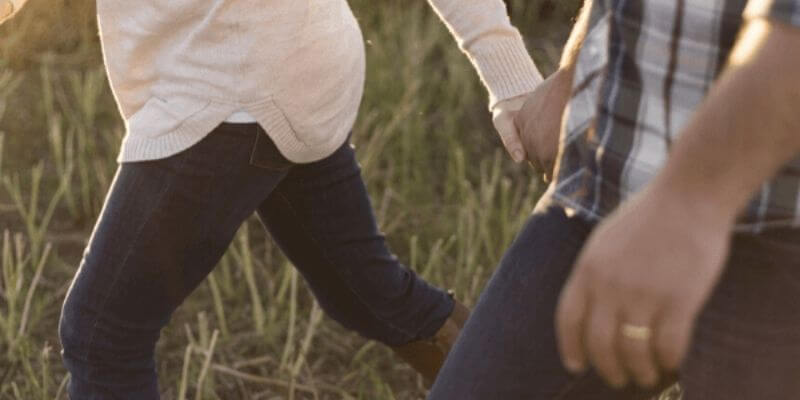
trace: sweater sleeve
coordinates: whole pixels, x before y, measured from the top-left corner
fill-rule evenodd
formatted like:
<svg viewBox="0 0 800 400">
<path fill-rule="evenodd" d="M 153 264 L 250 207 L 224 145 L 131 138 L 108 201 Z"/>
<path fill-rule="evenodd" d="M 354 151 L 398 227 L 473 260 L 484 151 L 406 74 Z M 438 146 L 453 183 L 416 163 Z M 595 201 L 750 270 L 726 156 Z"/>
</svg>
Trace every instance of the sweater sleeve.
<svg viewBox="0 0 800 400">
<path fill-rule="evenodd" d="M 428 0 L 432 7 L 448 27 L 460 47 L 467 55 L 477 70 L 490 95 L 490 109 L 494 107 L 498 102 L 530 92 L 542 81 L 542 77 L 527 51 L 519 31 L 511 23 L 504 2 L 500 0 Z"/>
</svg>

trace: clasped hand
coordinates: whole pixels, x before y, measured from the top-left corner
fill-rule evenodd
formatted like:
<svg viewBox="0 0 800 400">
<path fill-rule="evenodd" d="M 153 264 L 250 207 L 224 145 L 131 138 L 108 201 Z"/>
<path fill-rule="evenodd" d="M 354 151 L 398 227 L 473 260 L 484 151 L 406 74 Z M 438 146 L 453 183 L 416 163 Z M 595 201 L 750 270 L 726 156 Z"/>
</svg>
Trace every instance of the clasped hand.
<svg viewBox="0 0 800 400">
<path fill-rule="evenodd" d="M 596 228 L 581 252 L 559 301 L 556 318 L 558 344 L 565 366 L 573 372 L 581 372 L 590 366 L 613 387 L 622 387 L 632 380 L 642 387 L 652 387 L 668 372 L 678 368 L 688 350 L 695 319 L 710 294 L 722 271 L 732 228 L 724 218 L 715 218 L 707 212 L 693 210 L 691 202 L 675 194 L 668 186 L 656 182 L 629 200 Z M 531 93 L 499 103 L 494 109 L 494 123 L 507 150 L 518 163 L 526 159 L 549 180 L 552 176 L 558 149 L 563 116 L 571 93 L 571 75 L 563 69 L 553 74 Z"/>
<path fill-rule="evenodd" d="M 500 102 L 493 108 L 493 122 L 507 151 L 516 162 L 521 162 L 527 159 L 537 171 L 544 174 L 548 181 L 552 176 L 555 162 L 558 152 L 559 140 L 562 118 L 569 98 L 571 82 L 571 76 L 567 70 L 558 70 L 544 81 L 531 93 Z"/>
</svg>

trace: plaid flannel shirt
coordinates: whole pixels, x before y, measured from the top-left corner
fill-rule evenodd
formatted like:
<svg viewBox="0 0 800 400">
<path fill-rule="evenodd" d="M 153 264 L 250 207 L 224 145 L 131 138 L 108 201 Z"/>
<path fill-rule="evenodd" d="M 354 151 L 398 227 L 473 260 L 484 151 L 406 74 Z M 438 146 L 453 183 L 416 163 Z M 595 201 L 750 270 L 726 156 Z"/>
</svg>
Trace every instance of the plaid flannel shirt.
<svg viewBox="0 0 800 400">
<path fill-rule="evenodd" d="M 650 181 L 666 162 L 671 143 L 675 140 L 726 65 L 727 58 L 746 19 L 761 17 L 779 20 L 800 27 L 800 0 L 630 0 L 595 0 L 592 6 L 588 33 L 579 54 L 565 128 L 561 139 L 563 146 L 552 198 L 572 212 L 589 219 L 597 220 L 607 215 L 629 196 L 638 191 Z M 757 232 L 769 227 L 800 227 L 800 156 L 788 164 L 770 181 L 764 183 L 740 218 L 737 230 Z"/>
</svg>

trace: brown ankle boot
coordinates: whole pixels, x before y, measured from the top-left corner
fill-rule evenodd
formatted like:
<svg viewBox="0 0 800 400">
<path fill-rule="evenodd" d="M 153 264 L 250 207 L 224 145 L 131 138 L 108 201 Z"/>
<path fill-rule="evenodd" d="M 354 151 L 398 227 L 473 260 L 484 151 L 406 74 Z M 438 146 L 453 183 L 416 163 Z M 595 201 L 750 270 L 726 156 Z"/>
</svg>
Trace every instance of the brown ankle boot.
<svg viewBox="0 0 800 400">
<path fill-rule="evenodd" d="M 433 337 L 416 341 L 400 346 L 392 347 L 394 352 L 422 375 L 426 387 L 430 387 L 433 383 L 450 350 L 454 344 L 461 330 L 469 317 L 470 310 L 456 299 L 454 309 L 443 325 Z"/>
</svg>

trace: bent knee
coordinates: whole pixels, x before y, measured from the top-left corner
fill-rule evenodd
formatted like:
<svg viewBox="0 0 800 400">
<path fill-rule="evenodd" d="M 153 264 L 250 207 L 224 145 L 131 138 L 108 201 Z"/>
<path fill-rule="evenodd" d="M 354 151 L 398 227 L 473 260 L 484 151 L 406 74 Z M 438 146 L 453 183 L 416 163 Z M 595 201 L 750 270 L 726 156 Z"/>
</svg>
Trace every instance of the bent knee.
<svg viewBox="0 0 800 400">
<path fill-rule="evenodd" d="M 63 308 L 59 324 L 59 335 L 65 359 L 69 358 L 84 362 L 108 365 L 120 364 L 133 365 L 149 365 L 152 361 L 155 347 L 163 324 L 159 322 L 148 325 L 126 320 L 125 315 L 119 315 L 101 310 L 91 305 L 85 304 L 75 296 L 68 295 Z"/>
</svg>

